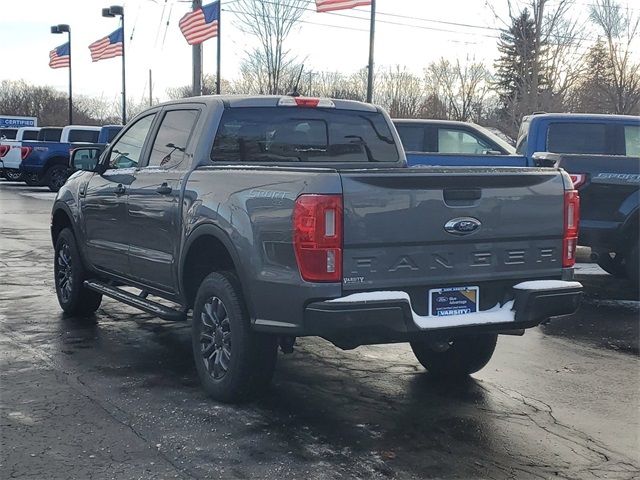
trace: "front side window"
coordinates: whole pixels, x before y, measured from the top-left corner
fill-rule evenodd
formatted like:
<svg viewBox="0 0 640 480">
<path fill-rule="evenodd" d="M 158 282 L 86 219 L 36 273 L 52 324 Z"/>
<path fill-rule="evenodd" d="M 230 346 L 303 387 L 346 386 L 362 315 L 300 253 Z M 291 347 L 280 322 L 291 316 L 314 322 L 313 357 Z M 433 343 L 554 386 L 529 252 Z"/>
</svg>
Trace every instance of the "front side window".
<svg viewBox="0 0 640 480">
<path fill-rule="evenodd" d="M 395 162 L 399 160 L 397 148 L 390 129 L 383 115 L 377 112 L 363 112 L 351 110 L 322 109 L 287 107 L 246 107 L 225 109 L 214 143 L 211 158 L 215 161 L 248 162 L 338 162 L 342 163 L 359 162 Z"/>
<path fill-rule="evenodd" d="M 493 149 L 488 143 L 477 137 L 463 130 L 454 129 L 438 128 L 438 153 L 457 154 L 485 154 Z"/>
<path fill-rule="evenodd" d="M 640 125 L 627 125 L 624 127 L 625 141 L 625 155 L 632 157 L 640 157 Z"/>
<path fill-rule="evenodd" d="M 613 147 L 613 142 L 610 142 L 607 136 L 607 129 L 605 124 L 589 123 L 553 123 L 548 126 L 547 141 L 547 150 L 552 153 L 583 154 L 597 154 L 612 155 L 616 153 Z"/>
<path fill-rule="evenodd" d="M 130 127 L 126 131 L 113 146 L 109 154 L 108 165 L 110 169 L 117 169 L 137 167 L 140 161 L 143 146 L 152 124 L 155 117 L 155 113 L 146 116 L 138 120 Z"/>
<path fill-rule="evenodd" d="M 397 125 L 397 130 L 402 142 L 405 151 L 412 152 L 425 152 L 424 137 L 424 129 L 422 126 L 410 125 Z"/>
<path fill-rule="evenodd" d="M 149 162 L 149 166 L 153 166 L 165 168 L 171 168 L 180 164 L 184 159 L 188 141 L 196 121 L 198 114 L 198 110 L 176 110 L 167 112 L 164 117 L 155 139 L 150 156 Z"/>
</svg>

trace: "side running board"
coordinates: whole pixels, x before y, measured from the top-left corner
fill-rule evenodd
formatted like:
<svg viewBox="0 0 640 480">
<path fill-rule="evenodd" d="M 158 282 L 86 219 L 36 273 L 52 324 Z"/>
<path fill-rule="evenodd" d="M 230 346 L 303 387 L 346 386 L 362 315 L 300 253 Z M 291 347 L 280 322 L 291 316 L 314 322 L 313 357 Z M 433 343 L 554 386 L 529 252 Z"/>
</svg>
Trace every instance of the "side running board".
<svg viewBox="0 0 640 480">
<path fill-rule="evenodd" d="M 110 286 L 102 282 L 94 280 L 85 280 L 83 286 L 133 307 L 137 308 L 143 311 L 165 320 L 170 321 L 185 321 L 187 317 L 186 313 L 177 310 L 147 299 L 142 296 L 139 296 L 118 288 Z"/>
</svg>

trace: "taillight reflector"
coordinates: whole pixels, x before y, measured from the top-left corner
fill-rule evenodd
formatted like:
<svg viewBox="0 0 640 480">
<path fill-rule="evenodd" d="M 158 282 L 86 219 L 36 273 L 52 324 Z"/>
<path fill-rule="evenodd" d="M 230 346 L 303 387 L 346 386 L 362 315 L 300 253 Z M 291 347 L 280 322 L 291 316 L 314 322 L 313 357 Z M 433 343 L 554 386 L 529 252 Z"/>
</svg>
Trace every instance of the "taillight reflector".
<svg viewBox="0 0 640 480">
<path fill-rule="evenodd" d="M 573 183 L 573 187 L 574 189 L 578 189 L 580 187 L 586 182 L 587 176 L 586 174 L 569 174 L 570 177 Z"/>
<path fill-rule="evenodd" d="M 570 190 L 565 192 L 564 199 L 564 224 L 563 247 L 563 252 L 562 261 L 563 267 L 571 267 L 575 265 L 575 258 L 579 228 L 579 220 L 580 208 L 579 195 L 576 190 Z"/>
<path fill-rule="evenodd" d="M 314 195 L 301 195 L 296 201 L 293 213 L 293 242 L 297 263 L 302 277 L 305 281 L 316 282 L 340 282 L 342 278 L 342 231 L 343 206 L 342 195 Z"/>
<path fill-rule="evenodd" d="M 22 147 L 20 148 L 21 152 L 21 159 L 24 160 L 31 152 L 33 150 L 32 147 Z"/>
</svg>

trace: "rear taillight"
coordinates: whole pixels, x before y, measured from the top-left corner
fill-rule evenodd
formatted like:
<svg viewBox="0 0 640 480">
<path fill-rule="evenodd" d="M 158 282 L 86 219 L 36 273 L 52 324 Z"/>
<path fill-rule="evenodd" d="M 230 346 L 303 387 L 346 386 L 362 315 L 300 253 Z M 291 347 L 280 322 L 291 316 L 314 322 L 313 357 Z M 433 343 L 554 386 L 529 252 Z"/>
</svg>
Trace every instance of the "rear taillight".
<svg viewBox="0 0 640 480">
<path fill-rule="evenodd" d="M 587 175 L 585 174 L 569 174 L 570 177 L 573 183 L 573 188 L 577 190 L 580 187 L 585 183 L 587 179 Z"/>
<path fill-rule="evenodd" d="M 296 201 L 293 213 L 293 241 L 296 258 L 301 276 L 305 281 L 316 282 L 340 282 L 342 278 L 342 232 L 343 206 L 342 195 L 301 195 Z"/>
<path fill-rule="evenodd" d="M 9 151 L 11 147 L 7 145 L 0 145 L 0 158 L 5 156 Z"/>
<path fill-rule="evenodd" d="M 21 159 L 24 160 L 31 152 L 33 150 L 32 147 L 24 147 L 24 146 L 20 148 L 21 154 Z"/>
<path fill-rule="evenodd" d="M 570 267 L 574 266 L 576 253 L 579 227 L 579 218 L 580 210 L 579 195 L 576 190 L 570 190 L 565 192 L 564 199 L 564 223 L 563 252 L 562 261 L 563 267 Z"/>
</svg>

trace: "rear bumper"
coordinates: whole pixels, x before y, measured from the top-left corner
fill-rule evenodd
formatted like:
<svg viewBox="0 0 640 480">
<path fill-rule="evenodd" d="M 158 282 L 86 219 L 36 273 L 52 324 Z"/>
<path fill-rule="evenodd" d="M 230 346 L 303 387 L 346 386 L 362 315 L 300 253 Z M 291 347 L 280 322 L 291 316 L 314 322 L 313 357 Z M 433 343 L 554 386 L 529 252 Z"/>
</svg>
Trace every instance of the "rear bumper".
<svg viewBox="0 0 640 480">
<path fill-rule="evenodd" d="M 553 317 L 569 315 L 575 313 L 580 304 L 582 296 L 582 286 L 576 282 L 552 281 L 552 288 L 542 282 L 526 282 L 533 288 L 512 288 L 513 301 L 495 312 L 495 321 L 492 321 L 493 312 L 452 317 L 428 317 L 417 315 L 413 310 L 409 300 L 397 299 L 388 299 L 356 301 L 347 301 L 348 297 L 334 301 L 313 302 L 306 307 L 304 316 L 305 334 L 321 336 L 338 343 L 342 340 L 352 339 L 356 344 L 375 343 L 383 343 L 393 341 L 406 341 L 417 336 L 429 334 L 446 335 L 485 332 L 503 332 L 531 328 Z M 439 326 L 440 319 L 445 325 Z"/>
</svg>

